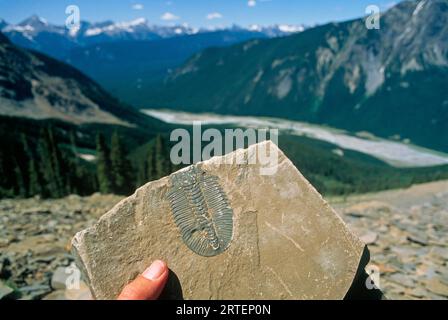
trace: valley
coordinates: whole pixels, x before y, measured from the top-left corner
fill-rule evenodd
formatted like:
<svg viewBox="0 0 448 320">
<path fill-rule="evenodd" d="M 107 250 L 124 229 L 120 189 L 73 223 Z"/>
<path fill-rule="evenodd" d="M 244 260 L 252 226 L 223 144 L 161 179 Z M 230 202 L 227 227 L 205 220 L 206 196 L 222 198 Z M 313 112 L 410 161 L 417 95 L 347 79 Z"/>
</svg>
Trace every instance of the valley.
<svg viewBox="0 0 448 320">
<path fill-rule="evenodd" d="M 329 127 L 316 125 L 303 122 L 275 118 L 247 116 L 238 116 L 211 114 L 198 114 L 168 110 L 142 109 L 143 113 L 170 124 L 188 125 L 192 125 L 194 121 L 200 121 L 202 125 L 230 125 L 239 127 L 260 129 L 265 128 L 278 129 L 283 134 L 303 136 L 313 139 L 323 141 L 334 145 L 334 152 L 342 157 L 345 149 L 356 151 L 376 158 L 385 162 L 394 167 L 427 167 L 448 164 L 448 154 L 426 149 L 402 142 L 383 139 L 375 136 L 366 132 L 361 132 L 356 134 L 352 134 L 346 131 Z"/>
<path fill-rule="evenodd" d="M 166 108 L 196 113 L 209 112 L 226 115 L 253 116 L 264 116 L 295 120 L 344 129 L 352 132 L 367 131 L 383 138 L 396 137 L 400 140 L 408 139 L 412 144 L 448 153 L 447 125 L 448 121 L 448 19 L 448 0 L 434 0 L 430 1 L 403 1 L 382 14 L 381 30 L 367 30 L 363 18 L 342 22 L 321 25 L 287 37 L 271 39 L 256 39 L 224 48 L 210 48 L 192 56 L 185 64 L 168 76 L 158 89 L 148 95 L 147 105 L 159 109 Z"/>
</svg>

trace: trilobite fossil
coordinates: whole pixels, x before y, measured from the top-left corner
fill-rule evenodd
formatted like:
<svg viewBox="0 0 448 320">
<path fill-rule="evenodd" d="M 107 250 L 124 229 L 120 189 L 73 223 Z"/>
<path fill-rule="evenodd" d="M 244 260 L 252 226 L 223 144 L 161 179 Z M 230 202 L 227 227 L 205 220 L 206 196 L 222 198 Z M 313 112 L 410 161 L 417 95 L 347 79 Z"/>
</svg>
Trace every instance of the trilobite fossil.
<svg viewBox="0 0 448 320">
<path fill-rule="evenodd" d="M 198 168 L 192 167 L 186 170 L 176 173 L 171 176 L 171 181 L 172 187 L 168 194 L 172 212 L 175 222 L 179 228 L 184 242 L 192 251 L 202 256 L 214 256 L 224 251 L 229 245 L 232 239 L 233 231 L 233 211 L 225 194 L 220 185 L 217 177 L 209 174 Z"/>
</svg>

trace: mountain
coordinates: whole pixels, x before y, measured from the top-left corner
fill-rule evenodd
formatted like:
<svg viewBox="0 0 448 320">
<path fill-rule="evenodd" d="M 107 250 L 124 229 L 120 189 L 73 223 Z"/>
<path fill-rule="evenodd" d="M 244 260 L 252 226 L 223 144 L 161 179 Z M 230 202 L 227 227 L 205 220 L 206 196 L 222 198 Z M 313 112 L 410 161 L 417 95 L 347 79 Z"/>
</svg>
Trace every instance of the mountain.
<svg viewBox="0 0 448 320">
<path fill-rule="evenodd" d="M 147 102 L 150 107 L 178 109 L 195 112 L 211 112 L 229 114 L 274 116 L 325 124 L 354 131 L 369 131 L 379 136 L 410 140 L 415 144 L 448 152 L 447 124 L 448 120 L 448 0 L 429 1 L 404 1 L 381 15 L 381 30 L 367 30 L 364 19 L 324 25 L 287 37 L 263 40 L 258 39 L 226 48 L 211 48 L 195 55 L 180 68 L 170 75 L 157 91 L 152 92 Z"/>
<path fill-rule="evenodd" d="M 198 30 L 187 25 L 165 26 L 160 26 L 150 25 L 146 19 L 142 18 L 139 18 L 132 21 L 115 23 L 113 21 L 109 21 L 93 24 L 86 28 L 84 32 L 80 33 L 79 37 L 82 44 L 88 45 L 96 43 L 131 40 L 150 40 L 166 38 L 183 35 L 194 34 L 198 32 Z"/>
<path fill-rule="evenodd" d="M 151 41 L 131 41 L 109 42 L 73 49 L 64 60 L 91 77 L 122 100 L 135 106 L 146 107 L 148 98 L 146 94 L 154 84 L 164 79 L 174 69 L 182 65 L 192 55 L 206 48 L 227 46 L 250 39 L 266 37 L 264 33 L 237 29 L 210 32 Z"/>
<path fill-rule="evenodd" d="M 65 57 L 71 49 L 83 46 L 104 42 L 130 40 L 150 40 L 162 38 L 158 34 L 150 30 L 145 21 L 139 19 L 134 21 L 123 23 L 115 23 L 111 21 L 107 21 L 99 23 L 91 23 L 82 21 L 79 28 L 70 30 L 64 26 L 59 26 L 50 24 L 42 18 L 35 15 L 28 18 L 16 25 L 5 25 L 1 28 L 2 32 L 14 43 L 20 46 L 38 51 L 59 59 Z"/>
<path fill-rule="evenodd" d="M 28 18 L 16 25 L 4 25 L 0 30 L 15 44 L 22 47 L 36 50 L 55 57 L 60 57 L 62 56 L 71 49 L 77 46 L 76 42 L 72 37 L 68 36 L 68 30 L 61 26 L 55 26 L 50 24 L 45 20 L 35 15 Z"/>
<path fill-rule="evenodd" d="M 281 37 L 289 35 L 295 33 L 301 32 L 305 30 L 305 26 L 301 25 L 296 25 L 280 24 L 268 26 L 259 25 L 253 24 L 248 27 L 249 32 L 250 31 L 259 32 L 264 34 L 268 37 L 270 38 Z"/>
<path fill-rule="evenodd" d="M 42 18 L 35 15 L 16 25 L 8 25 L 5 21 L 0 28 L 13 43 L 25 48 L 35 50 L 70 64 L 74 66 L 95 80 L 122 100 L 135 106 L 146 107 L 147 98 L 145 93 L 151 89 L 153 84 L 160 81 L 174 69 L 180 66 L 192 55 L 206 48 L 226 46 L 252 39 L 279 37 L 303 31 L 304 27 L 300 25 L 276 25 L 268 26 L 252 25 L 246 28 L 234 25 L 230 27 L 218 28 L 194 28 L 187 25 L 160 26 L 152 25 L 145 19 L 141 18 L 126 22 L 118 22 L 108 21 L 93 23 L 82 21 L 78 29 L 70 30 L 63 26 L 52 25 Z"/>
<path fill-rule="evenodd" d="M 39 51 L 46 54 L 59 59 L 63 58 L 69 53 L 71 49 L 109 42 L 138 41 L 147 41 L 219 31 L 231 31 L 235 32 L 240 31 L 246 33 L 253 30 L 255 37 L 258 33 L 262 33 L 267 37 L 274 37 L 283 36 L 302 31 L 305 27 L 298 25 L 250 26 L 249 28 L 245 28 L 234 26 L 227 28 L 216 28 L 212 29 L 191 27 L 186 24 L 167 26 L 152 25 L 144 18 L 139 18 L 131 21 L 121 22 L 106 21 L 95 23 L 82 21 L 79 28 L 71 30 L 61 25 L 54 25 L 49 23 L 44 19 L 35 14 L 16 25 L 11 25 L 0 19 L 0 31 L 7 35 L 13 43 L 23 47 Z"/>
<path fill-rule="evenodd" d="M 149 117 L 143 117 L 131 108 L 122 105 L 108 94 L 97 84 L 74 68 L 58 61 L 36 52 L 32 52 L 16 47 L 0 32 L 0 115 L 40 119 L 54 118 L 77 124 L 86 123 L 100 123 L 130 125 Z"/>
<path fill-rule="evenodd" d="M 4 20 L 0 18 L 0 30 L 6 27 L 7 25 L 8 27 L 8 23 Z"/>
</svg>

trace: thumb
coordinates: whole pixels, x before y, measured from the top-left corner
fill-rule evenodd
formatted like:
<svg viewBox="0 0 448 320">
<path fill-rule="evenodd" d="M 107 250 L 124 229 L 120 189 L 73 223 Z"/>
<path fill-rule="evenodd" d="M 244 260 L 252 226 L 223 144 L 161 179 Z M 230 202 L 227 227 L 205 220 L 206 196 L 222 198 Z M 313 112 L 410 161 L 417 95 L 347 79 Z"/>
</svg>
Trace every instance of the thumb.
<svg viewBox="0 0 448 320">
<path fill-rule="evenodd" d="M 124 287 L 117 299 L 120 300 L 156 300 L 160 295 L 167 281 L 169 273 L 169 270 L 165 262 L 160 260 L 156 260 L 146 270 L 133 281 Z"/>
</svg>

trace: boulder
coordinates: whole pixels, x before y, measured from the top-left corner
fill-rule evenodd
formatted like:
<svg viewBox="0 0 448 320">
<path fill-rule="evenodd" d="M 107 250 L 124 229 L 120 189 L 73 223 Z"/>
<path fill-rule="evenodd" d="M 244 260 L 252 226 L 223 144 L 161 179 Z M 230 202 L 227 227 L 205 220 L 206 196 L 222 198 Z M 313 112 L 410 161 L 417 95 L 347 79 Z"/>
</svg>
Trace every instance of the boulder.
<svg viewBox="0 0 448 320">
<path fill-rule="evenodd" d="M 190 166 L 160 180 L 151 182 L 138 189 L 134 194 L 120 202 L 94 225 L 76 234 L 72 241 L 72 252 L 95 299 L 115 299 L 124 287 L 156 259 L 162 259 L 168 262 L 171 273 L 164 297 L 191 299 L 344 299 L 357 278 L 365 279 L 366 246 L 349 230 L 342 220 L 276 145 L 268 141 Z M 272 174 L 262 174 L 262 161 L 253 161 L 264 147 L 271 154 L 277 152 L 278 161 Z M 235 157 L 245 160 L 238 164 L 230 164 Z"/>
</svg>

